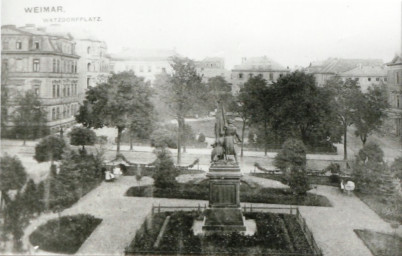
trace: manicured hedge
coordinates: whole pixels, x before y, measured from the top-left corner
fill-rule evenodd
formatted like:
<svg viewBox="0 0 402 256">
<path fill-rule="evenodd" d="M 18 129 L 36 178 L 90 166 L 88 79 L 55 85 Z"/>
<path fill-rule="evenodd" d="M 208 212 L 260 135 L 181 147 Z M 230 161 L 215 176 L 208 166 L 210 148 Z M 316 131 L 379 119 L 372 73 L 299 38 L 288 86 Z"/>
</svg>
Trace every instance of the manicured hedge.
<svg viewBox="0 0 402 256">
<path fill-rule="evenodd" d="M 297 227 L 298 224 L 295 218 L 284 218 L 283 214 L 265 213 L 245 213 L 246 219 L 255 219 L 257 226 L 257 232 L 251 236 L 245 236 L 238 233 L 228 233 L 214 234 L 207 236 L 195 236 L 191 228 L 195 219 L 199 218 L 199 213 L 195 212 L 165 212 L 154 215 L 152 227 L 156 230 L 150 230 L 145 234 L 144 223 L 142 228 L 138 231 L 133 241 L 126 250 L 126 254 L 130 255 L 143 254 L 205 254 L 209 255 L 220 254 L 235 254 L 254 255 L 259 254 L 268 255 L 272 254 L 277 255 L 288 255 L 288 253 L 300 253 L 312 254 L 312 249 L 300 251 L 293 248 L 309 248 L 307 241 L 300 239 L 299 242 L 303 241 L 307 244 L 295 246 L 287 231 L 288 221 L 293 223 L 290 225 Z M 153 247 L 166 215 L 171 217 L 160 244 L 158 248 Z M 292 235 L 297 235 L 304 236 L 304 234 L 293 232 Z"/>
<path fill-rule="evenodd" d="M 254 188 L 242 184 L 240 194 L 240 202 L 256 203 L 279 204 L 297 205 L 318 206 L 324 206 L 329 207 L 331 204 L 328 199 L 324 196 L 307 193 L 306 195 L 294 195 L 289 189 L 265 188 L 258 187 Z M 178 184 L 175 188 L 163 189 L 157 188 L 153 186 L 132 187 L 126 192 L 126 196 L 148 197 L 163 198 L 175 198 L 184 199 L 205 200 L 209 200 L 209 189 L 208 182 L 197 184 Z"/>
<path fill-rule="evenodd" d="M 33 246 L 39 246 L 40 250 L 48 251 L 50 252 L 72 254 L 76 253 L 87 238 L 102 220 L 90 215 L 82 214 L 71 216 L 64 216 L 59 219 L 54 219 L 50 220 L 45 224 L 37 228 L 28 238 Z"/>
</svg>

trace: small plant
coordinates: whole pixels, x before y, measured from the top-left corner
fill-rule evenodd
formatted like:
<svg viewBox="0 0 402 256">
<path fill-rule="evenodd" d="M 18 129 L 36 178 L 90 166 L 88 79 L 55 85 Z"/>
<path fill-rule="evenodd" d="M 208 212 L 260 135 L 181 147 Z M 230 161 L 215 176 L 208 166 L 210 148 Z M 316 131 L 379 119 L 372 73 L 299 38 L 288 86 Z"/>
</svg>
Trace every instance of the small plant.
<svg viewBox="0 0 402 256">
<path fill-rule="evenodd" d="M 198 138 L 198 142 L 202 142 L 201 143 L 205 142 L 205 138 L 206 139 L 204 134 L 202 133 L 201 132 Z"/>
</svg>

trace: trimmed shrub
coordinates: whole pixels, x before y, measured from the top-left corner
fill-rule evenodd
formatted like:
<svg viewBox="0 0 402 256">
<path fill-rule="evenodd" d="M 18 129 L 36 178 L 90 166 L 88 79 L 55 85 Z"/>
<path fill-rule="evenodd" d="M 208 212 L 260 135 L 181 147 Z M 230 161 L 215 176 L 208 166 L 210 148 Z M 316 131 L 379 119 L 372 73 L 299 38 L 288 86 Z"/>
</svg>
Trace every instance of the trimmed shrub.
<svg viewBox="0 0 402 256">
<path fill-rule="evenodd" d="M 59 219 L 54 219 L 49 221 L 45 224 L 37 228 L 29 237 L 31 244 L 35 246 L 38 245 L 41 250 L 57 253 L 63 253 L 72 254 L 76 253 L 83 243 L 101 221 L 102 220 L 94 217 L 94 216 L 83 214 L 71 216 L 64 216 Z"/>
<path fill-rule="evenodd" d="M 198 138 L 198 142 L 202 142 L 200 143 L 205 142 L 206 139 L 204 134 L 202 133 L 201 132 Z"/>
</svg>

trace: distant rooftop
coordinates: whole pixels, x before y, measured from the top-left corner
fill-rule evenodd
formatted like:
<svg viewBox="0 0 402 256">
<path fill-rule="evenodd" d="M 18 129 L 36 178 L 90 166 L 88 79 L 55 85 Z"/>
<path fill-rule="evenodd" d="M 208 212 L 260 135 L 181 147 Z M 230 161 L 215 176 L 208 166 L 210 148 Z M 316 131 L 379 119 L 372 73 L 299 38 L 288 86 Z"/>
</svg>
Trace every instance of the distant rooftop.
<svg viewBox="0 0 402 256">
<path fill-rule="evenodd" d="M 387 63 L 388 66 L 397 65 L 401 65 L 402 63 L 402 58 L 400 56 L 396 55 L 392 60 L 391 62 Z"/>
<path fill-rule="evenodd" d="M 21 27 L 17 27 L 14 25 L 3 25 L 2 28 L 8 28 L 27 33 L 34 35 L 50 36 L 54 36 L 63 38 L 68 39 L 73 39 L 73 37 L 71 34 L 61 30 L 59 26 L 60 25 L 52 25 L 48 27 L 36 27 L 35 24 L 25 24 L 27 25 Z"/>
<path fill-rule="evenodd" d="M 339 74 L 356 68 L 362 66 L 382 66 L 384 62 L 380 59 L 348 59 L 332 58 L 328 58 L 327 60 L 316 62 L 312 62 L 309 67 L 305 68 L 308 73 L 324 73 Z"/>
<path fill-rule="evenodd" d="M 269 58 L 265 56 L 261 57 L 256 57 L 242 58 L 242 63 L 239 65 L 235 65 L 233 69 L 231 70 L 277 70 L 275 71 L 284 70 L 288 70 L 278 63 Z"/>
<path fill-rule="evenodd" d="M 123 48 L 123 50 L 122 51 L 118 53 L 114 53 L 110 54 L 112 59 L 119 60 L 146 60 L 150 59 L 159 60 L 166 60 L 173 56 L 174 56 L 178 55 L 176 51 L 175 50 L 163 49 L 141 49 Z"/>
<path fill-rule="evenodd" d="M 387 76 L 387 72 L 384 67 L 385 66 L 360 66 L 351 70 L 341 73 L 340 76 L 351 77 L 368 77 L 370 76 L 383 77 Z"/>
</svg>

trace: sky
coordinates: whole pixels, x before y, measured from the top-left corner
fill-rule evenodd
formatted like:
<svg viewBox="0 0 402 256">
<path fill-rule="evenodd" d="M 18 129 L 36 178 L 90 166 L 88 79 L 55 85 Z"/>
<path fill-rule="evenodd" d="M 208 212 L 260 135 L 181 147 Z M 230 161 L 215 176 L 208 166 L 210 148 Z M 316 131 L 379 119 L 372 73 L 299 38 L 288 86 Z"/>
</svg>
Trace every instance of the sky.
<svg viewBox="0 0 402 256">
<path fill-rule="evenodd" d="M 110 53 L 120 52 L 124 47 L 140 49 L 174 49 L 180 54 L 198 60 L 208 57 L 224 57 L 226 68 L 231 69 L 233 65 L 240 64 L 242 57 L 266 56 L 286 67 L 307 66 L 310 62 L 322 60 L 332 57 L 343 58 L 378 58 L 388 63 L 401 49 L 401 0 L 258 0 L 75 0 L 1 0 L 1 23 L 21 26 L 31 23 L 41 26 L 48 26 L 53 23 L 59 24 L 68 31 L 86 33 L 106 42 Z M 62 6 L 62 13 L 26 13 L 26 7 Z M 80 17 L 80 22 L 61 22 L 63 18 Z M 90 17 L 101 17 L 90 21 L 82 21 Z M 44 22 L 51 17 L 57 20 Z"/>
</svg>

